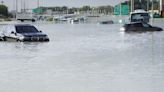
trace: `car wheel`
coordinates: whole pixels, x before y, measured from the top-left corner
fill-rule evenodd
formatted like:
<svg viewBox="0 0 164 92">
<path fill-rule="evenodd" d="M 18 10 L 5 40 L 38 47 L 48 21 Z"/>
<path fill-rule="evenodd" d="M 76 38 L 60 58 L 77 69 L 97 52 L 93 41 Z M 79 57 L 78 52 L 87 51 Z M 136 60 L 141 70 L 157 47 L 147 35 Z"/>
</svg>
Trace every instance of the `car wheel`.
<svg viewBox="0 0 164 92">
<path fill-rule="evenodd" d="M 7 40 L 6 37 L 3 37 L 3 41 L 6 41 Z"/>
<path fill-rule="evenodd" d="M 32 18 L 32 22 L 35 22 L 34 18 L 33 20 Z"/>
<path fill-rule="evenodd" d="M 24 22 L 24 20 L 21 20 L 21 22 Z"/>
</svg>

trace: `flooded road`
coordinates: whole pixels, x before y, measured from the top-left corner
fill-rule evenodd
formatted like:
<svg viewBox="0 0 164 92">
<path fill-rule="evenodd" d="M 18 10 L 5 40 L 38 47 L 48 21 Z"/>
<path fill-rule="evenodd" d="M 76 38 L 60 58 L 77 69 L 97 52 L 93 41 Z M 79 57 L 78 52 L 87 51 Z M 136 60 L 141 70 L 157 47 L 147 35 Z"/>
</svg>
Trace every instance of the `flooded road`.
<svg viewBox="0 0 164 92">
<path fill-rule="evenodd" d="M 27 43 L 5 42 L 0 42 L 0 92 L 163 92 L 164 88 L 164 32 L 154 32 L 127 34 L 118 30 L 122 26 L 118 24 L 109 25 L 87 24 L 62 24 L 44 23 L 36 24 L 43 32 L 49 35 L 50 42 L 46 43 Z M 153 24 L 164 28 L 162 21 L 158 22 Z"/>
</svg>

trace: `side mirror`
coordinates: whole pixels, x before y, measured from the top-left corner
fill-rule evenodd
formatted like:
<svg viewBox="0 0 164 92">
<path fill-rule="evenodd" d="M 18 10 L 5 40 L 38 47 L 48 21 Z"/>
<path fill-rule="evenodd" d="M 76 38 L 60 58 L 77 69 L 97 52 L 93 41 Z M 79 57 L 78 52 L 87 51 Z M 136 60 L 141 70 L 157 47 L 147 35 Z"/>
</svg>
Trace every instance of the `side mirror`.
<svg viewBox="0 0 164 92">
<path fill-rule="evenodd" d="M 42 33 L 41 29 L 39 32 Z"/>
<path fill-rule="evenodd" d="M 13 32 L 12 30 L 11 34 L 15 34 L 14 30 Z"/>
<path fill-rule="evenodd" d="M 13 31 L 10 33 L 13 34 L 17 35 L 18 34 Z"/>
</svg>

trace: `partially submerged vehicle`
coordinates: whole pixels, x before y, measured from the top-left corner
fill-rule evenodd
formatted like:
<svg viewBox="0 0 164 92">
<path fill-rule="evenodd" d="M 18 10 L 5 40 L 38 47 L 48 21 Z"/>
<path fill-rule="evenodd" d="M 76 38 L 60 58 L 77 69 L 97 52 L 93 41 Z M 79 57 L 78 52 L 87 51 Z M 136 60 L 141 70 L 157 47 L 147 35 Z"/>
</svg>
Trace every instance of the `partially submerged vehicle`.
<svg viewBox="0 0 164 92">
<path fill-rule="evenodd" d="M 14 24 L 10 25 L 4 25 L 1 32 L 1 37 L 3 41 L 18 41 L 22 42 L 27 41 L 32 42 L 30 41 L 35 42 L 39 42 L 37 41 L 41 42 L 45 42 L 49 41 L 49 39 L 47 35 L 43 33 L 41 32 L 43 31 L 38 31 L 33 25 L 27 24 Z"/>
<path fill-rule="evenodd" d="M 76 17 L 71 19 L 70 22 L 71 23 L 83 23 L 87 21 L 87 17 L 83 16 L 81 17 Z"/>
<path fill-rule="evenodd" d="M 124 26 L 119 30 L 127 32 L 148 32 L 159 31 L 163 31 L 163 29 L 159 27 L 156 27 L 152 26 L 149 24 L 145 22 L 132 22 L 134 23 L 124 24 Z"/>
<path fill-rule="evenodd" d="M 111 20 L 106 20 L 108 21 L 102 21 L 98 23 L 100 24 L 113 24 L 115 23 Z"/>
</svg>

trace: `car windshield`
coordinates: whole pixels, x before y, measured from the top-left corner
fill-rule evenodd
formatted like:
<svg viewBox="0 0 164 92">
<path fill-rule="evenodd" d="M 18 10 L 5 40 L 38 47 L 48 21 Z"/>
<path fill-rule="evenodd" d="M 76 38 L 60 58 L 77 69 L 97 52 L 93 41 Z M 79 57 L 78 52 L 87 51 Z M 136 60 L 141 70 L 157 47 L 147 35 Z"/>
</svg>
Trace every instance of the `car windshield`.
<svg viewBox="0 0 164 92">
<path fill-rule="evenodd" d="M 33 26 L 16 26 L 16 32 L 19 33 L 35 33 L 39 31 Z"/>
</svg>

